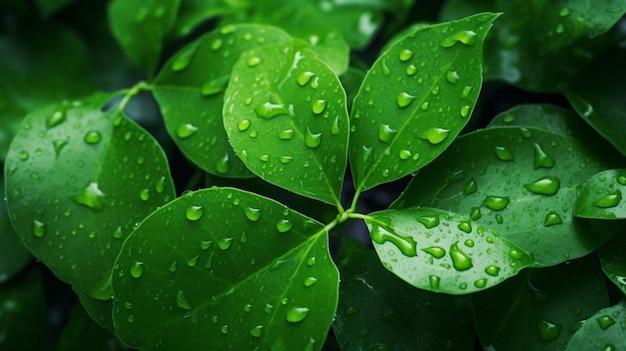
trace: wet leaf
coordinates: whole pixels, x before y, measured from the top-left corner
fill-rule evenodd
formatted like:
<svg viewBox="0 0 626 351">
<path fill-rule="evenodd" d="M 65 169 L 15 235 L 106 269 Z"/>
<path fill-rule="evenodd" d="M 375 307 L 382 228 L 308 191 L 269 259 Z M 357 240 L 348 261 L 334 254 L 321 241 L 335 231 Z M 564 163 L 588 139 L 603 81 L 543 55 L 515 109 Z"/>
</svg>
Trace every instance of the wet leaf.
<svg viewBox="0 0 626 351">
<path fill-rule="evenodd" d="M 612 224 L 574 218 L 574 203 L 576 199 L 576 186 L 597 172 L 620 164 L 619 155 L 608 150 L 598 149 L 567 136 L 549 133 L 539 129 L 522 127 L 495 127 L 471 133 L 457 139 L 448 150 L 416 176 L 393 207 L 402 208 L 418 205 L 436 207 L 465 215 L 494 230 L 533 255 L 536 265 L 552 265 L 588 254 L 612 236 L 616 228 Z"/>
<path fill-rule="evenodd" d="M 431 161 L 447 148 L 469 120 L 482 85 L 482 42 L 497 14 L 479 14 L 462 20 L 421 27 L 397 42 L 379 57 L 367 74 L 354 100 L 351 115 L 352 130 L 350 148 L 351 165 L 355 186 L 359 190 L 367 190 L 379 184 L 395 180 L 418 169 Z"/>
<path fill-rule="evenodd" d="M 224 125 L 234 150 L 251 171 L 267 181 L 301 195 L 338 205 L 347 161 L 348 119 L 346 108 L 346 95 L 336 75 L 307 48 L 295 41 L 288 44 L 263 47 L 244 53 L 235 66 L 225 95 L 224 114 Z"/>
<path fill-rule="evenodd" d="M 60 351 L 90 350 L 97 351 L 113 351 L 124 350 L 117 338 L 109 331 L 103 328 L 92 320 L 80 304 L 76 304 L 71 310 L 67 322 L 59 334 L 55 350 Z"/>
<path fill-rule="evenodd" d="M 140 67 L 144 70 L 148 77 L 152 77 L 160 57 L 164 39 L 172 28 L 176 17 L 181 0 L 112 0 L 109 6 L 109 17 L 111 32 L 129 57 Z"/>
<path fill-rule="evenodd" d="M 228 141 L 228 137 L 223 127 L 222 110 L 224 103 L 224 95 L 233 67 L 241 53 L 255 47 L 283 42 L 291 38 L 283 31 L 274 27 L 250 24 L 242 24 L 214 30 L 186 46 L 170 59 L 161 70 L 155 81 L 153 92 L 162 112 L 167 130 L 182 152 L 196 165 L 209 173 L 226 177 L 248 177 L 253 176 L 234 153 Z M 211 64 L 211 69 L 207 69 L 207 64 Z"/>
<path fill-rule="evenodd" d="M 549 350 L 559 350 L 564 348 L 574 332 L 582 325 L 581 321 L 590 316 L 599 309 L 608 305 L 608 296 L 603 277 L 593 257 L 591 256 L 553 267 L 529 270 L 489 290 L 471 296 L 477 332 L 484 348 L 508 351 Z"/>
<path fill-rule="evenodd" d="M 482 290 L 498 284 L 532 264 L 532 259 L 529 254 L 499 235 L 494 231 L 464 216 L 441 210 L 429 208 L 412 207 L 399 210 L 389 210 L 377 212 L 368 215 L 365 220 L 377 253 L 384 266 L 411 285 L 427 290 L 452 294 L 466 294 Z"/>
<path fill-rule="evenodd" d="M 343 351 L 372 349 L 395 350 L 474 350 L 474 333 L 471 312 L 465 298 L 443 294 L 439 294 L 417 289 L 399 279 L 380 265 L 373 250 L 367 249 L 359 242 L 349 239 L 344 239 L 341 244 L 337 259 L 342 277 L 337 315 L 333 324 L 334 333 Z"/>
<path fill-rule="evenodd" d="M 14 230 L 10 222 L 5 203 L 1 200 L 0 205 L 0 284 L 4 283 L 22 270 L 31 260 L 31 255 L 24 246 L 21 239 Z M 5 195 L 4 183 L 4 177 L 0 173 L 0 199 L 4 199 Z"/>
<path fill-rule="evenodd" d="M 601 309 L 596 313 L 585 321 L 580 328 L 572 337 L 567 346 L 566 351 L 576 351 L 599 350 L 614 351 L 626 347 L 626 301 L 624 300 L 613 306 Z"/>
<path fill-rule="evenodd" d="M 622 154 L 626 155 L 626 131 L 623 126 L 626 119 L 626 110 L 624 106 L 623 97 L 626 93 L 623 82 L 626 81 L 626 73 L 623 69 L 623 63 L 626 59 L 626 49 L 612 49 L 604 52 L 593 60 L 565 89 L 565 94 L 572 105 L 579 114 L 587 122 L 599 133 L 612 143 Z M 625 2 L 624 6 L 626 10 L 626 0 Z"/>
<path fill-rule="evenodd" d="M 626 295 L 626 239 L 622 230 L 610 240 L 602 246 L 597 251 L 600 261 L 602 269 L 611 282 L 617 286 Z"/>
<path fill-rule="evenodd" d="M 578 217 L 587 218 L 610 219 L 622 219 L 626 218 L 626 201 L 622 201 L 623 192 L 626 191 L 626 169 L 614 169 L 600 172 L 594 175 L 587 181 L 579 185 L 579 190 L 574 214 Z"/>
<path fill-rule="evenodd" d="M 151 136 L 115 108 L 102 112 L 101 107 L 112 97 L 108 94 L 97 94 L 86 99 L 53 104 L 37 110 L 27 116 L 11 146 L 5 164 L 7 203 L 11 220 L 27 248 L 62 280 L 71 284 L 80 295 L 98 300 L 109 301 L 111 296 L 110 277 L 112 264 L 124 240 L 137 223 L 159 206 L 174 197 L 173 185 L 163 151 Z"/>
<path fill-rule="evenodd" d="M 237 349 L 321 349 L 336 310 L 339 277 L 328 250 L 328 237 L 324 226 L 270 199 L 232 188 L 212 188 L 186 194 L 166 205 L 148 217 L 125 242 L 113 272 L 114 306 L 114 321 L 119 337 L 132 346 L 140 346 L 142 350 L 171 349 L 199 350 L 232 348 Z"/>
</svg>

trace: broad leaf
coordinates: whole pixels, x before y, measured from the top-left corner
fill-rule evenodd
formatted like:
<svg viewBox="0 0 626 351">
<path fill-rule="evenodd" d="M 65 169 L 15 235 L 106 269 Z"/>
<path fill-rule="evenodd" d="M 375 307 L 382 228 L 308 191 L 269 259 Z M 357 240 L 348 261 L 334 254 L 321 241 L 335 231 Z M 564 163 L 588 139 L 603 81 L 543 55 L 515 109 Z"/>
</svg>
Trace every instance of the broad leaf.
<svg viewBox="0 0 626 351">
<path fill-rule="evenodd" d="M 227 177 L 250 177 L 251 174 L 243 163 L 235 156 L 223 126 L 222 112 L 224 95 L 233 67 L 242 52 L 271 43 L 281 43 L 291 38 L 283 31 L 274 27 L 250 24 L 242 24 L 218 29 L 198 39 L 182 49 L 162 68 L 154 84 L 153 92 L 162 112 L 167 130 L 183 153 L 200 168 L 212 174 Z"/>
<path fill-rule="evenodd" d="M 619 154 L 603 149 L 598 150 L 573 138 L 533 128 L 507 127 L 496 127 L 468 134 L 460 138 L 443 154 L 414 178 L 403 194 L 394 204 L 393 208 L 405 208 L 416 205 L 436 207 L 466 215 L 497 232 L 533 255 L 536 265 L 552 265 L 589 254 L 614 234 L 615 227 L 608 224 L 573 218 L 577 184 L 606 168 L 610 168 L 621 163 Z"/>
<path fill-rule="evenodd" d="M 431 161 L 447 148 L 469 120 L 481 88 L 482 80 L 482 42 L 497 14 L 479 14 L 462 20 L 422 27 L 397 42 L 378 58 L 366 76 L 353 103 L 351 115 L 352 129 L 350 147 L 351 166 L 355 187 L 360 191 L 400 178 L 418 169 Z"/>
<path fill-rule="evenodd" d="M 140 346 L 142 350 L 171 349 L 195 350 L 248 349 L 321 349 L 337 306 L 338 272 L 329 255 L 327 232 L 323 225 L 289 209 L 275 201 L 233 188 L 212 188 L 188 193 L 166 205 L 148 217 L 126 241 L 116 262 L 113 276 L 114 300 L 114 322 L 119 337 L 131 346 Z"/>
<path fill-rule="evenodd" d="M 111 297 L 110 277 L 112 264 L 125 238 L 140 220 L 174 196 L 173 186 L 163 151 L 151 136 L 115 109 L 102 112 L 101 108 L 112 96 L 105 94 L 98 94 L 83 100 L 50 105 L 35 111 L 27 116 L 11 146 L 5 165 L 7 203 L 12 222 L 28 249 L 62 280 L 70 283 L 79 294 L 89 298 L 106 301 Z"/>
<path fill-rule="evenodd" d="M 623 192 L 626 191 L 626 169 L 614 169 L 601 172 L 596 174 L 584 183 L 580 184 L 574 213 L 577 217 L 588 218 L 611 219 L 622 219 L 626 218 L 626 201 L 622 201 Z"/>
<path fill-rule="evenodd" d="M 346 108 L 346 95 L 336 75 L 308 49 L 294 41 L 283 45 L 267 46 L 244 53 L 235 66 L 225 96 L 224 113 L 224 125 L 234 150 L 252 172 L 269 182 L 299 194 L 338 206 L 347 161 L 348 119 Z"/>
<path fill-rule="evenodd" d="M 109 331 L 103 328 L 90 319 L 84 308 L 80 304 L 76 304 L 70 311 L 68 319 L 65 325 L 61 330 L 57 340 L 55 351 L 71 351 L 82 350 L 105 351 L 113 351 L 124 350 L 116 337 Z"/>
<path fill-rule="evenodd" d="M 626 120 L 626 112 L 623 99 L 626 93 L 626 89 L 623 83 L 626 79 L 626 71 L 622 68 L 626 58 L 626 49 L 613 49 L 604 52 L 593 60 L 565 89 L 566 96 L 578 113 L 597 131 L 612 143 L 622 154 L 626 155 L 626 130 L 623 125 Z"/>
<path fill-rule="evenodd" d="M 602 269 L 606 275 L 611 281 L 614 284 L 626 295 L 626 237 L 623 230 L 616 235 L 609 241 L 599 248 L 597 252 L 599 256 Z"/>
<path fill-rule="evenodd" d="M 580 328 L 572 337 L 567 346 L 566 351 L 577 351 L 600 350 L 614 351 L 623 349 L 626 345 L 626 301 L 624 300 L 613 306 L 601 309 L 596 313 L 585 321 Z"/>
<path fill-rule="evenodd" d="M 489 290 L 471 296 L 477 332 L 483 346 L 487 349 L 506 351 L 551 350 L 562 350 L 575 331 L 582 326 L 584 320 L 600 309 L 608 305 L 608 295 L 601 272 L 597 268 L 592 256 L 576 260 L 555 267 L 532 269 Z"/>
<path fill-rule="evenodd" d="M 399 279 L 380 265 L 373 251 L 364 247 L 360 242 L 345 238 L 341 243 L 337 259 L 342 278 L 339 293 L 339 304 L 336 317 L 333 323 L 334 333 L 343 351 L 376 349 L 381 350 L 474 350 L 474 331 L 470 309 L 465 298 L 443 294 L 439 294 L 417 289 Z"/>
<path fill-rule="evenodd" d="M 112 33 L 129 57 L 151 78 L 159 61 L 164 39 L 171 29 L 174 23 L 181 0 L 112 0 L 109 6 L 109 20 Z"/>
<path fill-rule="evenodd" d="M 190 34 L 196 27 L 200 26 L 203 22 L 222 15 L 226 15 L 236 13 L 243 10 L 248 6 L 247 1 L 235 0 L 237 1 L 213 0 L 185 0 L 181 2 L 178 13 L 176 17 L 175 23 L 171 31 L 172 35 L 181 37 Z"/>
<path fill-rule="evenodd" d="M 413 286 L 432 291 L 454 294 L 467 294 L 491 287 L 518 273 L 518 271 L 533 264 L 530 255 L 504 238 L 494 231 L 466 217 L 449 212 L 431 208 L 413 207 L 400 210 L 388 210 L 372 213 L 365 218 L 374 246 L 383 266 Z"/>
<path fill-rule="evenodd" d="M 0 201 L 0 284 L 4 283 L 22 270 L 27 264 L 31 262 L 31 255 L 24 246 L 21 239 L 14 230 L 10 222 L 6 206 L 4 201 Z M 5 199 L 4 186 L 4 177 L 0 173 L 0 199 Z"/>
</svg>

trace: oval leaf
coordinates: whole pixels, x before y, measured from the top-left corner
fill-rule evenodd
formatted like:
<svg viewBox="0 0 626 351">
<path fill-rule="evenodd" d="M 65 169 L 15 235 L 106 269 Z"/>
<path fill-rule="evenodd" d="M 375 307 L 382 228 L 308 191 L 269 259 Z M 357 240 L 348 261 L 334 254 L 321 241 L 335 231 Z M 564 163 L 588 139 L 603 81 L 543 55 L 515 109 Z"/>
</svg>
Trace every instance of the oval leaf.
<svg viewBox="0 0 626 351">
<path fill-rule="evenodd" d="M 532 264 L 532 258 L 525 252 L 492 230 L 466 217 L 445 211 L 429 208 L 412 207 L 401 210 L 389 210 L 372 213 L 365 218 L 375 248 L 384 266 L 411 285 L 428 290 L 453 294 L 466 294 L 485 289 L 495 285 L 516 274 L 522 269 Z"/>
<path fill-rule="evenodd" d="M 611 281 L 614 284 L 626 295 L 626 238 L 622 235 L 615 235 L 612 239 L 599 248 L 597 252 L 600 259 L 602 269 L 606 275 Z"/>
<path fill-rule="evenodd" d="M 12 222 L 28 249 L 41 260 L 61 279 L 70 283 L 79 294 L 85 294 L 94 299 L 107 301 L 111 298 L 110 276 L 113 263 L 125 238 L 139 221 L 175 195 L 164 153 L 155 140 L 146 132 L 114 108 L 102 113 L 101 108 L 111 96 L 99 94 L 84 100 L 51 105 L 35 111 L 26 117 L 9 150 L 5 166 L 8 207 Z"/>
<path fill-rule="evenodd" d="M 269 182 L 299 194 L 338 206 L 346 166 L 349 123 L 346 108 L 346 95 L 336 75 L 322 62 L 315 58 L 311 51 L 295 41 L 286 45 L 268 46 L 244 53 L 236 65 L 226 92 L 224 108 L 224 125 L 234 150 L 251 171 Z"/>
<path fill-rule="evenodd" d="M 622 219 L 626 218 L 626 201 L 622 201 L 623 192 L 626 191 L 626 169 L 614 169 L 604 171 L 596 174 L 587 181 L 580 185 L 574 214 L 578 217 L 587 218 L 612 219 Z"/>
<path fill-rule="evenodd" d="M 613 235 L 616 228 L 594 227 L 607 224 L 575 219 L 573 215 L 573 205 L 576 200 L 576 185 L 602 169 L 620 163 L 619 154 L 604 150 L 597 150 L 572 138 L 532 128 L 498 127 L 471 133 L 460 138 L 442 155 L 413 179 L 403 194 L 394 204 L 393 208 L 404 208 L 416 205 L 431 206 L 467 215 L 482 224 L 488 226 L 532 254 L 537 265 L 552 265 L 588 254 Z"/>
<path fill-rule="evenodd" d="M 616 305 L 602 309 L 586 320 L 582 326 L 572 337 L 567 346 L 566 351 L 608 350 L 609 351 L 620 350 L 626 347 L 626 301 L 622 300 Z"/>
<path fill-rule="evenodd" d="M 479 14 L 462 20 L 422 27 L 397 42 L 378 58 L 366 76 L 353 103 L 351 115 L 352 129 L 350 147 L 351 166 L 355 187 L 359 190 L 366 190 L 376 185 L 394 180 L 413 172 L 431 161 L 447 148 L 468 121 L 480 92 L 482 81 L 482 41 L 498 14 Z"/>
<path fill-rule="evenodd" d="M 126 241 L 116 262 L 113 276 L 114 300 L 114 320 L 118 336 L 126 343 L 145 350 L 164 349 L 206 350 L 233 349 L 321 349 L 336 309 L 338 290 L 338 272 L 329 255 L 327 232 L 323 225 L 289 209 L 275 201 L 233 188 L 212 188 L 184 195 L 149 216 Z"/>
<path fill-rule="evenodd" d="M 186 157 L 199 167 L 212 174 L 224 177 L 248 177 L 252 175 L 241 161 L 235 156 L 223 126 L 222 113 L 224 94 L 234 65 L 241 53 L 255 47 L 283 42 L 290 38 L 288 34 L 276 27 L 250 24 L 243 24 L 224 27 L 203 36 L 182 49 L 163 67 L 154 83 L 153 93 L 160 107 L 168 133 Z"/>
</svg>

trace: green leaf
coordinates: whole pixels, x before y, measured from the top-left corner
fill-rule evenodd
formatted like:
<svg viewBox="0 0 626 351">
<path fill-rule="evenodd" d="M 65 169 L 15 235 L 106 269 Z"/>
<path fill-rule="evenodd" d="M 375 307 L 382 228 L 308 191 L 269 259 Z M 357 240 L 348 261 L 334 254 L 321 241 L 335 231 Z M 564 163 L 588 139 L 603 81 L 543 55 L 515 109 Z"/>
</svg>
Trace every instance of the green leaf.
<svg viewBox="0 0 626 351">
<path fill-rule="evenodd" d="M 70 3 L 75 0 L 36 0 L 37 4 L 43 17 L 47 18 L 51 16 Z"/>
<path fill-rule="evenodd" d="M 626 89 L 623 83 L 626 79 L 626 73 L 622 67 L 626 59 L 626 49 L 612 49 L 604 52 L 593 60 L 564 90 L 567 98 L 580 116 L 599 133 L 611 142 L 622 154 L 626 155 L 626 130 L 623 125 L 626 118 L 626 111 L 622 100 L 626 93 Z"/>
<path fill-rule="evenodd" d="M 603 222 L 575 219 L 573 215 L 576 198 L 576 185 L 602 170 L 621 164 L 621 157 L 610 150 L 598 149 L 567 136 L 549 133 L 539 129 L 522 127 L 497 127 L 474 132 L 457 139 L 447 151 L 427 167 L 423 168 L 411 182 L 403 194 L 394 204 L 393 208 L 405 208 L 416 205 L 431 206 L 466 215 L 497 232 L 533 255 L 536 265 L 552 265 L 589 254 L 613 235 L 616 226 Z"/>
<path fill-rule="evenodd" d="M 123 350 L 117 338 L 109 331 L 101 327 L 92 320 L 81 305 L 77 303 L 70 311 L 68 321 L 60 332 L 55 349 L 57 351 L 71 351 L 82 350 L 105 351 L 112 351 Z"/>
<path fill-rule="evenodd" d="M 373 251 L 365 248 L 361 243 L 350 239 L 343 239 L 337 257 L 342 278 L 339 293 L 339 305 L 333 327 L 334 333 L 343 351 L 375 349 L 382 350 L 474 350 L 474 330 L 469 306 L 464 298 L 445 294 L 438 294 L 416 289 L 396 277 L 380 265 Z"/>
<path fill-rule="evenodd" d="M 603 277 L 592 256 L 576 260 L 555 267 L 532 269 L 489 290 L 471 296 L 477 333 L 483 346 L 487 349 L 511 351 L 544 350 L 559 350 L 564 348 L 571 336 L 583 324 L 583 320 L 608 304 L 608 296 Z"/>
<path fill-rule="evenodd" d="M 615 351 L 626 347 L 626 301 L 622 300 L 616 305 L 602 309 L 586 320 L 582 326 L 572 337 L 567 346 L 566 351 L 576 351 L 599 350 Z"/>
<path fill-rule="evenodd" d="M 22 270 L 31 260 L 31 255 L 24 246 L 20 238 L 13 228 L 10 222 L 5 203 L 3 200 L 0 204 L 0 284 L 4 283 Z M 4 182 L 4 177 L 0 173 L 0 199 L 5 199 Z"/>
<path fill-rule="evenodd" d="M 152 137 L 116 109 L 101 112 L 101 107 L 112 97 L 108 94 L 97 94 L 86 99 L 50 105 L 35 111 L 27 116 L 11 145 L 5 164 L 7 203 L 12 222 L 27 248 L 42 261 L 62 280 L 72 284 L 77 293 L 98 300 L 108 301 L 111 297 L 110 276 L 113 263 L 125 238 L 144 217 L 175 195 L 167 163 L 162 150 Z"/>
<path fill-rule="evenodd" d="M 617 286 L 626 295 L 626 238 L 621 232 L 599 248 L 597 252 L 599 256 L 602 269 L 611 282 Z"/>
<path fill-rule="evenodd" d="M 109 17 L 111 32 L 129 57 L 151 77 L 158 63 L 163 46 L 163 41 L 173 26 L 181 0 L 112 0 L 109 6 Z"/>
<path fill-rule="evenodd" d="M 224 125 L 234 150 L 251 171 L 267 181 L 301 195 L 324 201 L 339 206 L 340 194 L 347 161 L 348 127 L 349 122 L 346 107 L 346 95 L 336 75 L 308 49 L 295 41 L 284 45 L 267 46 L 244 53 L 235 66 L 225 96 L 224 113 Z"/>
<path fill-rule="evenodd" d="M 243 163 L 235 156 L 223 126 L 222 112 L 224 95 L 233 67 L 242 52 L 271 43 L 280 43 L 290 39 L 289 35 L 277 28 L 268 26 L 248 24 L 223 27 L 203 36 L 182 49 L 162 68 L 154 83 L 153 93 L 161 109 L 168 132 L 181 150 L 192 162 L 202 169 L 212 174 L 227 177 L 250 177 L 251 174 Z M 207 69 L 207 64 L 211 64 L 211 69 Z"/>
<path fill-rule="evenodd" d="M 205 21 L 223 15 L 233 14 L 243 10 L 247 7 L 246 0 L 185 0 L 181 2 L 175 22 L 171 32 L 172 35 L 178 37 L 186 36 Z"/>
<path fill-rule="evenodd" d="M 423 27 L 397 42 L 379 57 L 367 74 L 353 103 L 351 115 L 352 129 L 350 147 L 351 166 L 355 187 L 359 190 L 367 190 L 379 184 L 394 180 L 413 172 L 431 161 L 447 148 L 468 121 L 480 91 L 482 82 L 482 42 L 492 23 L 498 15 L 490 14 L 479 14 L 462 20 Z"/>
<path fill-rule="evenodd" d="M 597 173 L 584 183 L 580 184 L 574 214 L 578 217 L 587 218 L 610 219 L 622 219 L 626 218 L 626 201 L 622 201 L 622 197 L 623 193 L 626 189 L 626 169 L 614 169 Z"/>
<path fill-rule="evenodd" d="M 142 350 L 169 349 L 199 350 L 232 348 L 237 350 L 252 349 L 321 349 L 336 310 L 339 276 L 328 251 L 328 236 L 324 226 L 270 199 L 232 188 L 212 188 L 188 193 L 166 205 L 148 217 L 127 239 L 115 264 L 113 277 L 115 326 L 119 337 L 132 346 L 140 346 Z"/>
<path fill-rule="evenodd" d="M 491 287 L 518 273 L 518 271 L 533 264 L 531 256 L 492 230 L 464 216 L 437 209 L 421 207 L 412 207 L 400 210 L 388 210 L 375 212 L 366 216 L 365 220 L 377 253 L 384 266 L 398 276 L 413 286 L 432 291 L 453 294 L 467 294 Z"/>
</svg>

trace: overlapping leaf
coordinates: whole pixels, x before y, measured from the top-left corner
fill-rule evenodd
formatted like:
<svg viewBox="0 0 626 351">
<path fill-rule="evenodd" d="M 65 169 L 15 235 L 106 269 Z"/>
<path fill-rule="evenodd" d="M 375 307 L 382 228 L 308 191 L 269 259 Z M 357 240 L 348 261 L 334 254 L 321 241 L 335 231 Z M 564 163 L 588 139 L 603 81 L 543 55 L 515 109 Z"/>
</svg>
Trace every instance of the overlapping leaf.
<svg viewBox="0 0 626 351">
<path fill-rule="evenodd" d="M 214 349 L 321 349 L 337 306 L 338 274 L 329 254 L 327 233 L 323 225 L 289 209 L 275 201 L 233 188 L 211 188 L 184 195 L 150 215 L 127 239 L 116 262 L 113 276 L 115 328 L 121 339 L 132 346 L 140 346 L 142 350 L 169 349 L 199 350 Z"/>
<path fill-rule="evenodd" d="M 348 119 L 346 108 L 346 95 L 336 75 L 308 49 L 297 41 L 282 45 L 267 46 L 244 53 L 235 66 L 225 95 L 224 112 L 224 125 L 234 150 L 253 173 L 270 182 L 296 193 L 338 206 L 347 161 Z"/>
<path fill-rule="evenodd" d="M 597 250 L 599 256 L 602 269 L 606 275 L 611 281 L 614 284 L 626 295 L 626 239 L 623 230 Z"/>
<path fill-rule="evenodd" d="M 353 103 L 351 115 L 352 130 L 350 148 L 351 165 L 355 186 L 359 190 L 366 190 L 380 184 L 394 180 L 413 172 L 431 161 L 447 148 L 468 121 L 480 92 L 482 81 L 482 46 L 483 40 L 497 15 L 491 14 L 479 14 L 462 20 L 422 27 L 397 42 L 378 58 L 366 76 Z"/>
<path fill-rule="evenodd" d="M 584 322 L 578 331 L 573 335 L 565 349 L 567 351 L 584 351 L 597 349 L 598 350 L 618 350 L 626 347 L 626 301 L 623 300 L 617 304 L 600 310 Z"/>
<path fill-rule="evenodd" d="M 567 136 L 549 133 L 539 129 L 520 127 L 496 127 L 472 133 L 457 139 L 449 149 L 414 178 L 398 201 L 394 204 L 393 208 L 405 208 L 416 205 L 431 206 L 466 215 L 497 232 L 532 254 L 537 265 L 552 265 L 590 253 L 613 235 L 615 228 L 609 224 L 574 218 L 574 204 L 576 200 L 576 186 L 601 170 L 614 167 L 620 163 L 619 154 L 605 149 L 598 149 Z"/>
<path fill-rule="evenodd" d="M 574 213 L 577 217 L 587 218 L 610 219 L 622 219 L 626 218 L 626 201 L 622 201 L 623 192 L 626 191 L 626 169 L 614 169 L 601 172 L 596 174 L 587 181 L 580 185 Z"/>
<path fill-rule="evenodd" d="M 226 177 L 250 177 L 251 174 L 242 162 L 235 156 L 223 126 L 222 113 L 224 95 L 233 67 L 241 53 L 255 47 L 287 41 L 291 37 L 283 31 L 275 27 L 250 24 L 241 24 L 218 29 L 196 40 L 181 50 L 163 67 L 155 81 L 153 92 L 162 112 L 168 132 L 181 150 L 193 163 L 209 173 Z"/>
</svg>

